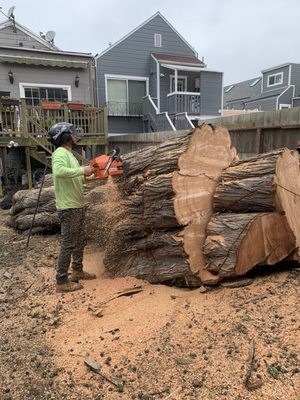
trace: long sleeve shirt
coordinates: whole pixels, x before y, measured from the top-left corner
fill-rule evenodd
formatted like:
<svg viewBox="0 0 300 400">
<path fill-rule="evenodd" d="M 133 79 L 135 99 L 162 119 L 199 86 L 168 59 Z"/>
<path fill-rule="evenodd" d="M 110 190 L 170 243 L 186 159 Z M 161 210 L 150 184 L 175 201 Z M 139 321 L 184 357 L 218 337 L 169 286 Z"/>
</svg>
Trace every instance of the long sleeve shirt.
<svg viewBox="0 0 300 400">
<path fill-rule="evenodd" d="M 73 208 L 80 208 L 84 207 L 83 184 L 84 168 L 79 165 L 78 161 L 71 151 L 63 147 L 58 147 L 52 155 L 52 166 L 54 185 L 56 200 L 56 206 L 58 210 L 61 210 Z"/>
</svg>

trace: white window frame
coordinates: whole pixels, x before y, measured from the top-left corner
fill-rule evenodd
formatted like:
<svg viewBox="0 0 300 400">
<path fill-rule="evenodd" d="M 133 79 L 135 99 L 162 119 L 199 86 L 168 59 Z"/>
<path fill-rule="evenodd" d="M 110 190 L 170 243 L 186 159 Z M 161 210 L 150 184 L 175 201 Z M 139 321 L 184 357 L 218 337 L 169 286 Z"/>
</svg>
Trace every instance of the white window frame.
<svg viewBox="0 0 300 400">
<path fill-rule="evenodd" d="M 187 92 L 187 76 L 179 75 L 178 74 L 177 79 L 183 79 L 184 81 L 184 88 L 185 90 L 183 92 Z M 170 93 L 173 93 L 172 88 L 172 80 L 173 78 L 175 82 L 175 75 L 170 75 Z M 182 93 L 180 92 L 178 92 L 177 88 L 174 87 L 174 92 L 175 92 Z"/>
<path fill-rule="evenodd" d="M 279 106 L 279 110 L 283 109 L 287 109 L 291 108 L 291 105 L 289 104 L 280 103 Z"/>
<path fill-rule="evenodd" d="M 19 84 L 20 98 L 25 98 L 25 88 L 29 87 L 30 88 L 40 88 L 38 87 L 47 88 L 56 88 L 66 90 L 68 95 L 68 101 L 71 101 L 72 99 L 71 85 L 53 84 L 26 83 L 20 82 Z"/>
<path fill-rule="evenodd" d="M 231 85 L 225 89 L 225 93 L 227 93 L 231 91 L 235 85 Z"/>
<path fill-rule="evenodd" d="M 121 80 L 126 81 L 126 102 L 129 103 L 129 99 L 128 82 L 129 80 L 144 81 L 146 82 L 146 96 L 150 95 L 149 94 L 149 78 L 147 77 L 136 76 L 120 75 L 105 74 L 105 102 L 108 103 L 108 80 Z"/>
<path fill-rule="evenodd" d="M 254 80 L 250 85 L 250 87 L 254 87 L 260 80 L 262 78 L 258 78 Z"/>
<path fill-rule="evenodd" d="M 271 87 L 279 85 L 282 85 L 283 83 L 283 72 L 278 72 L 280 73 L 275 73 L 267 76 L 267 87 Z M 269 83 L 270 78 L 273 77 L 277 76 L 280 75 L 281 77 L 281 78 L 280 82 L 272 84 Z"/>
<path fill-rule="evenodd" d="M 162 34 L 158 33 L 154 33 L 154 47 L 162 47 Z"/>
</svg>

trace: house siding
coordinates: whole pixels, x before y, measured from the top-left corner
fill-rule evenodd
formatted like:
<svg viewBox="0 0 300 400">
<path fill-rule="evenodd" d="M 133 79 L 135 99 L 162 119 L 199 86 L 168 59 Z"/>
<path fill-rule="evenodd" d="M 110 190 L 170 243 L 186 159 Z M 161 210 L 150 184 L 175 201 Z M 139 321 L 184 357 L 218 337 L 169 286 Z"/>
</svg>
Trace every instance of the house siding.
<svg viewBox="0 0 300 400">
<path fill-rule="evenodd" d="M 157 103 L 157 62 L 151 57 L 150 56 L 150 60 L 149 79 L 149 93 L 153 100 Z"/>
<path fill-rule="evenodd" d="M 200 103 L 201 115 L 210 116 L 216 116 L 221 115 L 222 103 L 222 96 L 221 96 L 223 88 L 222 85 L 223 77 L 222 73 L 206 71 L 201 71 L 200 76 Z"/>
<path fill-rule="evenodd" d="M 134 133 L 142 133 L 143 131 L 143 122 L 142 118 L 136 117 L 109 117 L 108 120 L 108 127 L 109 133 L 127 133 L 125 134 Z"/>
<path fill-rule="evenodd" d="M 246 110 L 250 110 L 257 109 L 261 111 L 267 111 L 276 110 L 276 105 L 277 97 L 272 97 L 265 99 L 261 99 L 257 101 L 247 102 L 245 104 L 245 108 Z"/>
<path fill-rule="evenodd" d="M 292 64 L 291 71 L 291 85 L 295 85 L 295 97 L 300 96 L 300 65 L 298 64 Z"/>
<path fill-rule="evenodd" d="M 105 74 L 110 74 L 149 77 L 150 60 L 152 52 L 186 56 L 195 56 L 195 52 L 181 39 L 159 15 L 158 15 L 127 38 L 97 59 L 97 76 L 99 103 L 104 104 L 106 99 L 105 96 Z M 154 33 L 160 33 L 162 36 L 162 47 L 154 47 Z"/>
<path fill-rule="evenodd" d="M 280 109 L 280 104 L 288 104 L 292 105 L 293 91 L 293 87 L 289 87 L 283 94 L 278 97 L 278 109 Z"/>
<path fill-rule="evenodd" d="M 15 33 L 12 26 L 8 26 L 1 29 L 0 30 L 0 42 L 1 46 L 12 46 L 20 48 L 22 47 L 31 48 L 41 49 L 46 50 L 50 50 L 48 46 L 43 44 L 37 40 L 28 35 L 17 28 Z M 22 45 L 19 44 L 22 43 Z"/>
<path fill-rule="evenodd" d="M 289 78 L 289 67 L 288 65 L 286 66 L 281 68 L 277 68 L 264 73 L 263 74 L 263 92 L 266 92 L 275 89 L 283 88 L 287 86 L 288 86 Z M 282 72 L 283 72 L 283 82 L 281 85 L 277 85 L 269 87 L 267 85 L 268 80 L 268 76 L 276 74 Z"/>
<path fill-rule="evenodd" d="M 15 98 L 20 98 L 20 94 L 19 83 L 32 83 L 66 85 L 71 85 L 72 100 L 81 102 L 93 104 L 93 90 L 91 87 L 91 82 L 88 68 L 85 70 L 78 70 L 66 68 L 43 67 L 28 65 L 4 63 L 0 63 L 0 83 L 1 91 L 9 91 L 11 96 Z M 8 77 L 8 71 L 13 70 L 14 79 L 14 83 L 10 84 Z M 79 87 L 75 88 L 75 77 L 78 73 L 80 80 Z"/>
</svg>

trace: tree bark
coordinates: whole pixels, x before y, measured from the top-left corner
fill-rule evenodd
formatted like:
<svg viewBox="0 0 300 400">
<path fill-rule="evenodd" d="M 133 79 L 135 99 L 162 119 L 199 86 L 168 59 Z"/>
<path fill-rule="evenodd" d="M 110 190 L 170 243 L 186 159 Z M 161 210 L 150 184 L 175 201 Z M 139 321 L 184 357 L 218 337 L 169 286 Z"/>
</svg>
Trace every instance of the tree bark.
<svg viewBox="0 0 300 400">
<path fill-rule="evenodd" d="M 115 209 L 119 208 L 119 216 L 112 228 L 104 262 L 107 269 L 115 276 L 123 276 L 130 275 L 139 277 L 155 283 L 177 279 L 182 280 L 191 285 L 200 285 L 202 280 L 215 282 L 218 278 L 205 268 L 206 261 L 202 251 L 206 227 L 213 210 L 213 194 L 223 169 L 229 166 L 236 156 L 236 152 L 231 147 L 230 136 L 225 128 L 206 125 L 184 134 L 181 138 L 126 155 L 123 159 L 128 163 L 129 174 L 125 180 L 119 184 L 119 190 L 122 194 L 120 204 L 116 205 Z"/>
<path fill-rule="evenodd" d="M 283 149 L 246 160 L 238 162 L 224 170 L 214 196 L 214 208 L 216 213 L 209 222 L 207 230 L 207 236 L 203 250 L 208 260 L 207 269 L 223 277 L 242 275 L 258 264 L 265 264 L 272 265 L 289 257 L 295 252 L 299 257 L 300 231 L 300 184 L 299 161 L 298 152 Z"/>
</svg>

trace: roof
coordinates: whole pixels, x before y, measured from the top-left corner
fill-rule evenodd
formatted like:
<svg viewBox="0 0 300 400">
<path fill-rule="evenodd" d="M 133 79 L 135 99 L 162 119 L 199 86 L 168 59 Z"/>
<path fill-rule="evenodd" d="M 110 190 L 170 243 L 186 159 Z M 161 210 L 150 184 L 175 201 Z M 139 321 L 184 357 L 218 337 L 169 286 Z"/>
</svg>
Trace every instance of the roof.
<svg viewBox="0 0 300 400">
<path fill-rule="evenodd" d="M 99 54 L 96 58 L 97 59 L 112 49 L 125 40 L 137 31 L 148 23 L 155 18 L 155 17 L 160 16 L 164 21 L 181 39 L 194 53 L 196 57 L 197 56 L 197 52 L 195 50 L 182 36 L 170 23 L 159 11 L 153 15 L 123 37 L 118 41 L 113 44 Z"/>
<path fill-rule="evenodd" d="M 59 48 L 55 45 L 49 42 L 26 27 L 15 21 L 14 23 L 16 28 L 25 33 L 29 36 L 35 40 L 39 42 L 50 49 L 59 50 Z M 9 26 L 13 26 L 13 22 L 11 19 L 7 19 L 9 20 L 5 21 L 0 24 L 0 30 L 5 28 Z"/>
<path fill-rule="evenodd" d="M 200 60 L 196 57 L 180 56 L 176 55 L 172 55 L 160 53 L 152 53 L 152 55 L 157 61 L 162 62 L 176 64 L 188 64 L 200 66 L 205 67 L 206 65 Z"/>
<path fill-rule="evenodd" d="M 0 62 L 14 63 L 18 64 L 37 65 L 66 68 L 71 68 L 82 69 L 87 68 L 88 62 L 72 61 L 68 60 L 56 59 L 50 59 L 33 57 L 13 56 L 0 55 Z"/>
<path fill-rule="evenodd" d="M 289 88 L 289 86 L 284 86 L 286 87 L 283 87 L 265 92 L 264 92 L 257 96 L 250 99 L 247 99 L 246 102 L 255 101 L 264 99 L 268 98 L 277 97 L 283 93 L 283 92 Z"/>
<path fill-rule="evenodd" d="M 261 92 L 261 77 L 257 77 L 249 80 L 243 81 L 229 85 L 224 87 L 224 104 L 230 102 L 241 100 L 247 100 L 254 97 L 258 96 Z M 255 85 L 254 82 L 257 81 Z M 254 84 L 252 87 L 251 84 Z"/>
<path fill-rule="evenodd" d="M 76 56 L 92 58 L 93 57 L 91 53 L 83 53 L 67 51 L 57 50 L 48 50 L 32 48 L 21 47 L 9 46 L 0 46 L 0 51 L 1 49 L 6 50 L 15 50 L 25 52 L 37 53 L 46 54 L 54 54 L 68 56 Z"/>
</svg>

